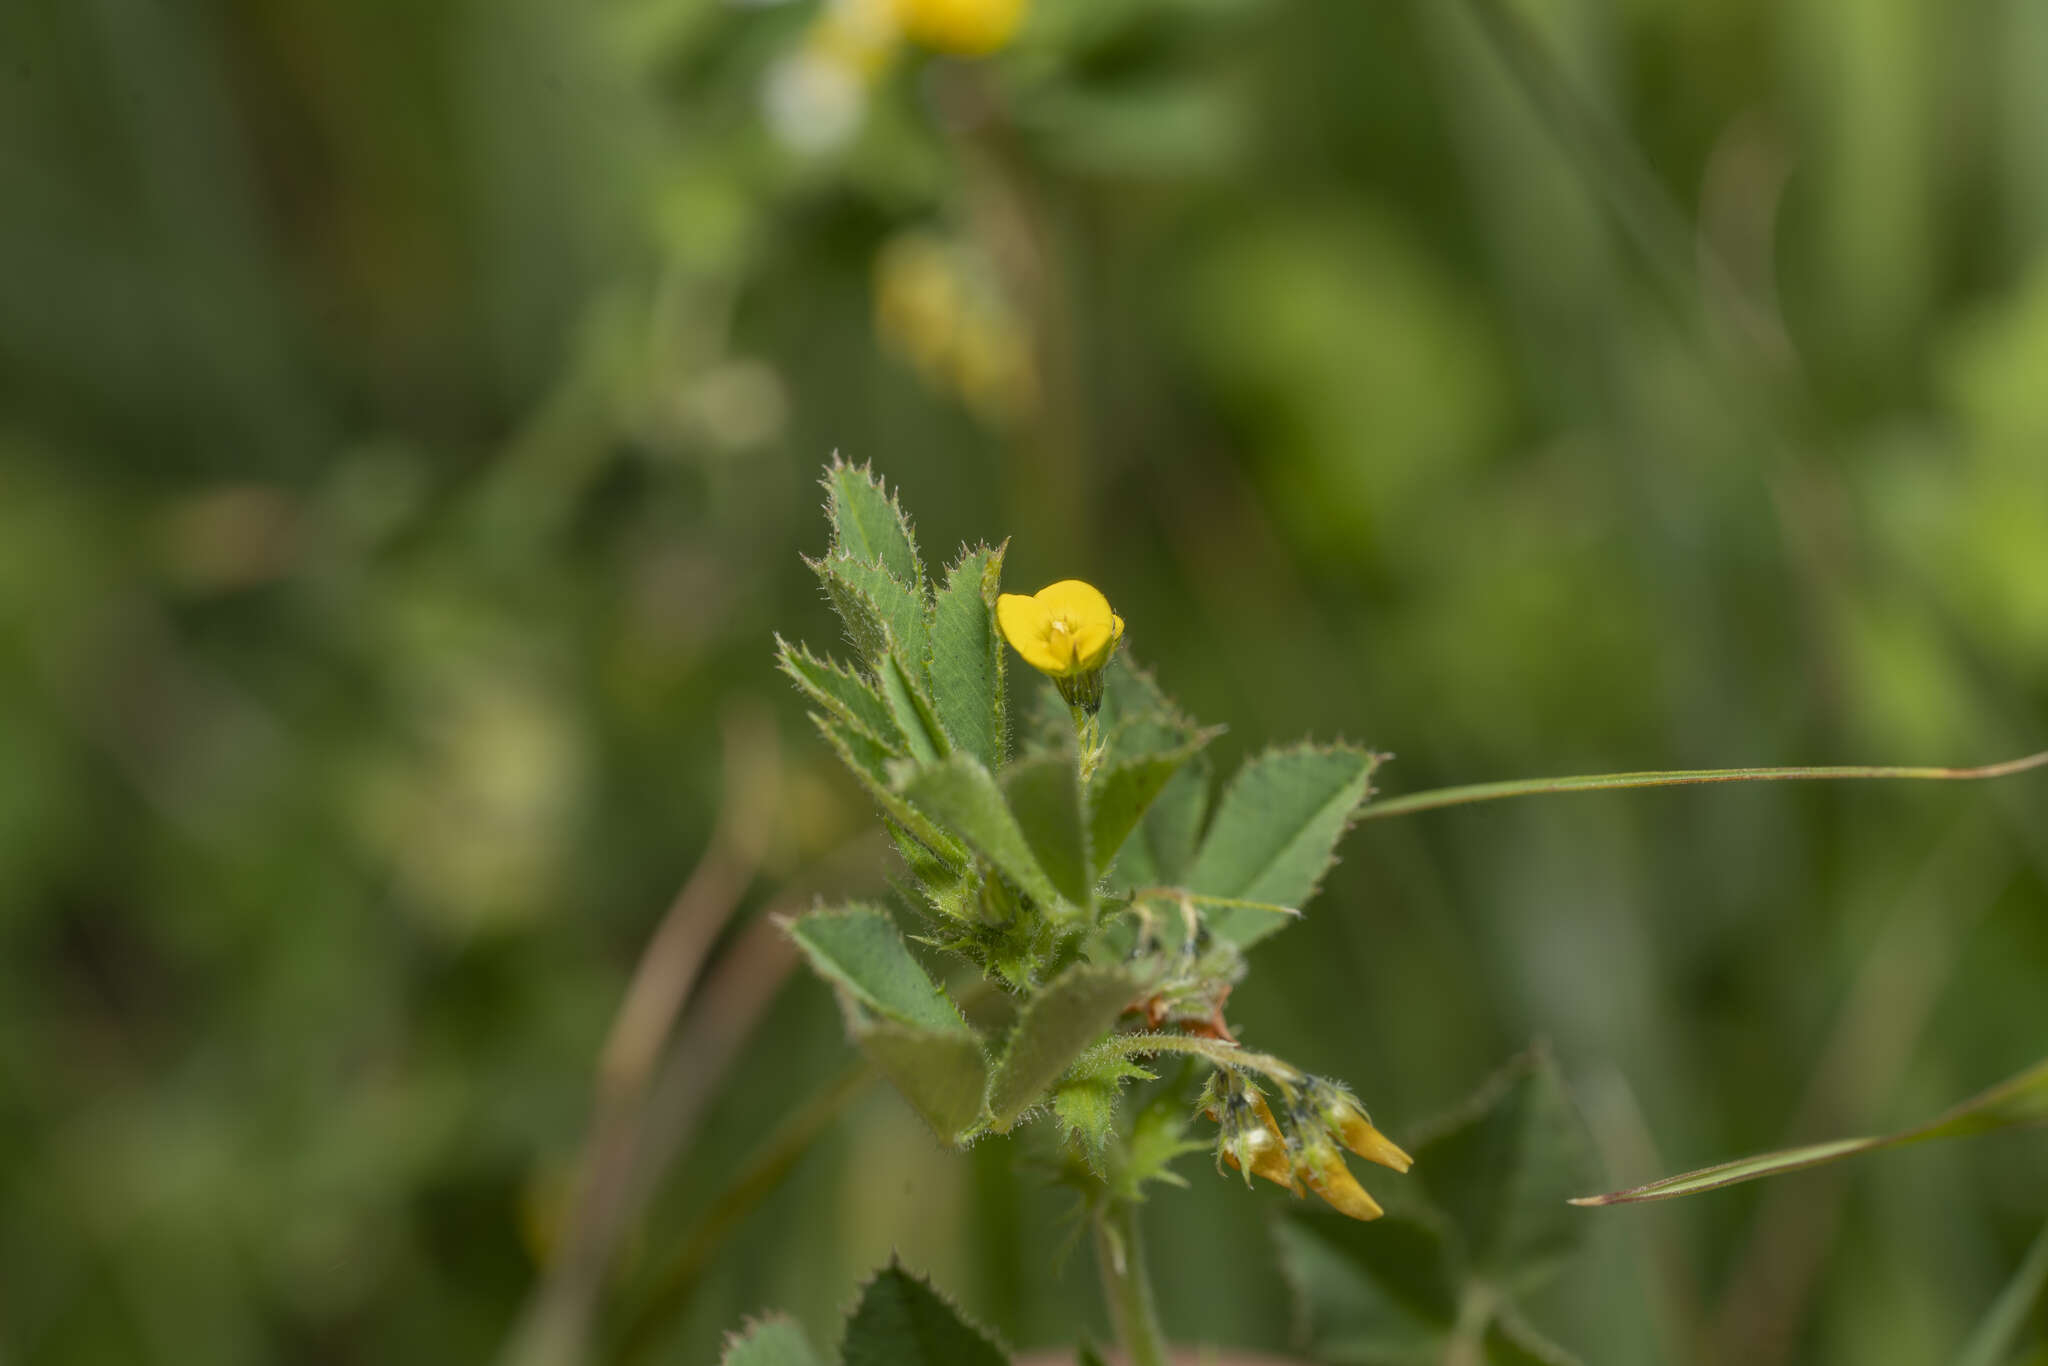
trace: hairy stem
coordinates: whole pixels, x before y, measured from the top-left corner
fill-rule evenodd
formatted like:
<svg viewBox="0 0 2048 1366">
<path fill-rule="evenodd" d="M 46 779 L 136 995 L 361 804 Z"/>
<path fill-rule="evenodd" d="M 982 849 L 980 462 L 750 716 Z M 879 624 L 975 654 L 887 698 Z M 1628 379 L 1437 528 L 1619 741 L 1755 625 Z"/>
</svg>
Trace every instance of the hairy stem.
<svg viewBox="0 0 2048 1366">
<path fill-rule="evenodd" d="M 1117 1336 L 1130 1366 L 1169 1366 L 1168 1346 L 1158 1317 L 1142 1243 L 1136 1204 L 1110 1199 L 1097 1206 L 1094 1216 L 1095 1246 L 1106 1299 Z"/>
<path fill-rule="evenodd" d="M 1889 766 L 1776 767 L 1643 772 L 1502 781 L 1436 789 L 1367 804 L 1357 815 L 1361 821 L 1448 807 L 1529 795 L 1735 782 L 1866 779 L 1921 780 L 1980 780 L 2008 776 L 2048 765 L 2048 750 L 2025 757 L 1975 768 Z"/>
</svg>

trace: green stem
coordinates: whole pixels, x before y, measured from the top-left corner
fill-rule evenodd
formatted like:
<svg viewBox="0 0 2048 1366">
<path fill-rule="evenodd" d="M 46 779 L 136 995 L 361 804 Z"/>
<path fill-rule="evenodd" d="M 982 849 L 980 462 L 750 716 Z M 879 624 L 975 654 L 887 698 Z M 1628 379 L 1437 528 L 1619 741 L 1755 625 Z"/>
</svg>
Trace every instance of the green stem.
<svg viewBox="0 0 2048 1366">
<path fill-rule="evenodd" d="M 1781 767 L 1642 772 L 1493 782 L 1436 789 L 1366 804 L 1357 819 L 1373 819 L 1527 795 L 1736 782 L 1857 779 L 1976 780 L 1997 778 L 2048 766 L 2048 750 L 2030 756 L 1975 768 L 1884 766 Z"/>
<path fill-rule="evenodd" d="M 1159 1321 L 1142 1244 L 1136 1204 L 1109 1198 L 1096 1208 L 1094 1217 L 1096 1254 L 1114 1327 L 1130 1366 L 1169 1366 L 1169 1350 Z"/>
</svg>

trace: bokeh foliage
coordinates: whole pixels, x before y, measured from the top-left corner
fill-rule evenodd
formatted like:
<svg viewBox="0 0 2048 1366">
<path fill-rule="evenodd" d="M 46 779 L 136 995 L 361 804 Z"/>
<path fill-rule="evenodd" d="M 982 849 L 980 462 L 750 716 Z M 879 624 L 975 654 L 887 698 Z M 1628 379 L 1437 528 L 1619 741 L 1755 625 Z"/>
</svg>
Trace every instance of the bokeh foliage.
<svg viewBox="0 0 2048 1366">
<path fill-rule="evenodd" d="M 778 141 L 762 90 L 817 17 L 811 4 L 29 0 L 0 7 L 0 1353 L 19 1361 L 480 1360 L 503 1341 L 557 1220 L 610 1016 L 638 953 L 730 803 L 772 777 L 776 812 L 742 917 L 796 884 L 857 895 L 891 856 L 844 847 L 870 819 L 772 666 L 772 631 L 822 642 L 836 630 L 796 552 L 821 553 L 814 470 L 836 447 L 913 490 L 928 547 L 1012 537 L 1005 573 L 1020 588 L 1076 573 L 1109 589 L 1138 650 L 1196 715 L 1231 719 L 1214 764 L 1313 732 L 1390 749 L 1389 791 L 1503 775 L 1764 762 L 1974 762 L 2041 747 L 2048 711 L 2048 22 L 2030 1 L 1041 0 L 1014 46 L 979 66 L 898 57 L 836 150 Z M 1397 1140 L 1542 1034 L 1589 1119 L 1611 1187 L 1790 1142 L 1908 1124 L 2038 1059 L 2048 950 L 2048 793 L 2026 781 L 2001 789 L 1766 789 L 1578 797 L 1392 822 L 1355 833 L 1309 921 L 1272 940 L 1231 1016 L 1270 1049 L 1353 1081 Z M 2048 1213 L 2038 1134 L 1915 1149 L 1721 1196 L 1595 1216 L 1591 1247 L 1527 1306 L 1595 1361 L 1918 1362 L 1952 1357 Z M 898 1247 L 1008 1343 L 1033 1348 L 1100 1330 L 1085 1251 L 1059 1261 L 1064 1204 L 993 1142 L 945 1159 L 894 1096 L 864 1099 L 714 1259 L 664 1351 L 701 1362 L 745 1315 L 784 1305 L 824 1344 L 860 1279 Z M 625 1296 L 778 1121 L 846 1062 L 829 993 L 791 980 L 623 1251 Z M 1267 1220 L 1283 1198 L 1202 1181 L 1155 1209 L 1165 1319 L 1188 1337 L 1279 1347 L 1292 1327 Z M 780 738 L 727 765 L 720 738 L 765 715 Z"/>
</svg>

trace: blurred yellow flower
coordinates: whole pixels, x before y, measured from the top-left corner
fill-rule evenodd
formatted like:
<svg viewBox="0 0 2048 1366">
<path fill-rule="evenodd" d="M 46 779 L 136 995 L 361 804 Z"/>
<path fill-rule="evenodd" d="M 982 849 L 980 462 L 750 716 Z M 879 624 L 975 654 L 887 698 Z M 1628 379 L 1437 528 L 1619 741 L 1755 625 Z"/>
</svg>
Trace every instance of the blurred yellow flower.
<svg viewBox="0 0 2048 1366">
<path fill-rule="evenodd" d="M 1082 581 L 1069 579 L 1051 584 L 1034 595 L 1002 594 L 997 601 L 997 619 L 1004 636 L 1029 665 L 1053 678 L 1070 704 L 1090 707 L 1099 704 L 1101 693 L 1100 672 L 1123 635 L 1125 625 L 1099 590 Z"/>
<path fill-rule="evenodd" d="M 1026 0 L 896 0 L 897 21 L 907 36 L 927 49 L 963 56 L 982 56 L 1000 49 L 1013 38 L 1025 14 Z"/>
</svg>

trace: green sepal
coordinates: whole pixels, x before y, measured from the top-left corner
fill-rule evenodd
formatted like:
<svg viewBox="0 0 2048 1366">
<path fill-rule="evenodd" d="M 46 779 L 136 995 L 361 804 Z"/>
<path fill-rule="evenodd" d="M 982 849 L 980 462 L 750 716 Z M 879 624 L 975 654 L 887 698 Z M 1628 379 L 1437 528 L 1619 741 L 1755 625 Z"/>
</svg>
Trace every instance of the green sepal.
<svg viewBox="0 0 2048 1366">
<path fill-rule="evenodd" d="M 945 586 L 936 594 L 932 619 L 928 672 L 933 700 L 943 726 L 963 750 L 994 772 L 1006 761 L 1008 740 L 1005 701 L 1005 656 L 993 613 L 1007 543 L 992 550 L 982 545 L 966 552 L 948 573 Z"/>
<path fill-rule="evenodd" d="M 1334 858 L 1334 848 L 1370 792 L 1370 779 L 1380 757 L 1363 747 L 1302 745 L 1268 751 L 1246 762 L 1226 789 L 1198 853 L 1181 882 L 1191 890 L 1215 897 L 1299 909 L 1311 896 Z M 1244 947 L 1286 925 L 1288 916 L 1245 908 L 1229 908 L 1208 917 L 1211 931 Z"/>
<path fill-rule="evenodd" d="M 1099 1042 L 1142 991 L 1142 983 L 1127 970 L 1077 963 L 1031 997 L 1012 1032 L 991 1082 L 988 1105 L 991 1127 L 1005 1132 L 1023 1113 L 1043 1100 L 1046 1090 L 1091 1046 Z"/>
<path fill-rule="evenodd" d="M 864 1286 L 859 1303 L 847 1322 L 842 1352 L 843 1366 L 1004 1366 L 1009 1357 L 986 1332 L 971 1323 L 923 1278 L 911 1276 L 893 1261 Z"/>
</svg>

